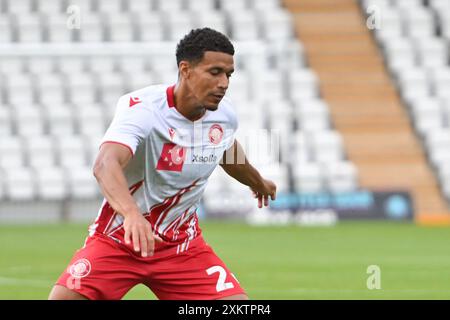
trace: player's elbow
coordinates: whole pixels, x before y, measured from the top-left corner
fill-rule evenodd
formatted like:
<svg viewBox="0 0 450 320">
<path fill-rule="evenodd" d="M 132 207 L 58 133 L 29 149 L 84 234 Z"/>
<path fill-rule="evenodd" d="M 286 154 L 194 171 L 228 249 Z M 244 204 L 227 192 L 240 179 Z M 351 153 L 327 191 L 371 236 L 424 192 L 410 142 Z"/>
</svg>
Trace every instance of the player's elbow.
<svg viewBox="0 0 450 320">
<path fill-rule="evenodd" d="M 99 183 L 103 176 L 107 165 L 106 166 L 105 159 L 102 157 L 98 157 L 95 162 L 92 169 L 93 175 Z"/>
</svg>

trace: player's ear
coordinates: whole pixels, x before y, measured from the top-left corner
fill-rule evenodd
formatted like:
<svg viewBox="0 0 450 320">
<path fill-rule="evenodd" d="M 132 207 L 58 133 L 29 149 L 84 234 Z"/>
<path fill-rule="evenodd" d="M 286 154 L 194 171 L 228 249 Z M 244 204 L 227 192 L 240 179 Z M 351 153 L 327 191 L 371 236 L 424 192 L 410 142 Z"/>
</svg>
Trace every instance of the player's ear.
<svg viewBox="0 0 450 320">
<path fill-rule="evenodd" d="M 179 74 L 181 78 L 188 79 L 190 75 L 190 70 L 191 66 L 190 66 L 189 62 L 185 61 L 181 61 L 179 64 Z"/>
</svg>

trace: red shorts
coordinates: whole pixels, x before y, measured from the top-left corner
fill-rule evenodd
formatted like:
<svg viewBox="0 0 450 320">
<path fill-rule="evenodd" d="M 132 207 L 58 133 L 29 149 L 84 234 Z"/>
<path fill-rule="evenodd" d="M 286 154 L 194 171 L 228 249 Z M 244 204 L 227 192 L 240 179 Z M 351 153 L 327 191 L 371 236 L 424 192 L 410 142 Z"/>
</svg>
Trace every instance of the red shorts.
<svg viewBox="0 0 450 320">
<path fill-rule="evenodd" d="M 217 299 L 233 295 L 245 293 L 234 276 L 201 236 L 192 240 L 188 250 L 178 254 L 176 250 L 177 246 L 161 251 L 156 250 L 154 256 L 144 258 L 127 247 L 104 235 L 95 235 L 89 239 L 84 247 L 76 252 L 67 269 L 60 277 L 56 283 L 79 293 L 89 299 L 100 299 L 113 300 L 120 299 L 137 284 L 143 284 L 150 288 L 159 299 L 177 300 L 182 299 L 188 300 L 211 299 Z"/>
</svg>

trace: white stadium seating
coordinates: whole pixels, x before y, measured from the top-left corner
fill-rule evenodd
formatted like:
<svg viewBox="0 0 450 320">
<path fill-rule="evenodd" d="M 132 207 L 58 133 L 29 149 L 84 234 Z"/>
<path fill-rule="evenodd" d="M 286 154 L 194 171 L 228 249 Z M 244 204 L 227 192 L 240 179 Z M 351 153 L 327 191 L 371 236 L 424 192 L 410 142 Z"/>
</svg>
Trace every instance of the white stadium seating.
<svg viewBox="0 0 450 320">
<path fill-rule="evenodd" d="M 443 194 L 450 200 L 450 181 L 447 166 L 450 160 L 450 65 L 449 53 L 450 43 L 450 0 L 361 0 L 362 8 L 367 9 L 370 4 L 379 5 L 382 10 L 383 23 L 381 30 L 375 30 L 375 34 L 383 50 L 386 64 L 395 77 L 400 94 L 408 106 L 412 121 L 417 133 L 421 137 L 431 165 L 435 170 L 441 184 Z"/>
<path fill-rule="evenodd" d="M 347 159 L 342 136 L 333 129 L 328 106 L 320 96 L 318 76 L 307 66 L 303 45 L 295 39 L 293 20 L 279 0 L 148 0 L 4 0 L 0 11 L 0 125 L 0 198 L 12 201 L 86 201 L 100 198 L 100 192 L 92 172 L 92 166 L 97 155 L 100 141 L 114 114 L 118 98 L 125 93 L 153 84 L 161 83 L 172 84 L 177 81 L 177 67 L 174 51 L 179 40 L 192 28 L 209 26 L 230 36 L 236 49 L 235 68 L 227 95 L 235 104 L 239 122 L 237 138 L 246 150 L 248 157 L 263 174 L 277 183 L 279 192 L 340 192 L 353 191 L 359 188 L 357 168 Z M 410 96 L 436 94 L 440 115 L 445 114 L 442 129 L 450 124 L 450 100 L 445 88 L 450 82 L 450 70 L 439 68 L 448 63 L 448 43 L 437 37 L 427 37 L 436 24 L 423 10 L 412 7 L 404 12 L 391 6 L 391 1 L 373 1 L 386 6 L 385 27 L 395 31 L 396 38 L 386 36 L 385 50 L 393 57 L 402 56 L 394 63 L 396 79 L 410 92 Z M 206 210 L 225 209 L 246 212 L 255 206 L 248 187 L 233 183 L 219 167 L 213 174 L 205 194 Z M 406 11 L 420 14 L 422 28 L 407 30 L 413 16 Z M 80 29 L 67 27 L 67 17 L 80 14 Z M 427 138 L 434 119 L 428 116 L 419 125 Z M 433 158 L 439 166 L 447 156 L 438 152 Z M 434 150 L 447 140 L 433 137 Z M 422 106 L 411 104 L 411 112 L 421 112 Z M 411 39 L 399 41 L 403 35 L 411 35 Z"/>
</svg>

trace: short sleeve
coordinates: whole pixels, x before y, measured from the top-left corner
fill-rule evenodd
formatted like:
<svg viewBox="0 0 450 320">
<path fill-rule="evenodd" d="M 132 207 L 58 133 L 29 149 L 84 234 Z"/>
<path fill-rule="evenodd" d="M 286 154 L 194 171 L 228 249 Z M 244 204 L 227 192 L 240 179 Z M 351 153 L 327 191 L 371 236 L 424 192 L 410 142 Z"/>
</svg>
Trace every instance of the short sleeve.
<svg viewBox="0 0 450 320">
<path fill-rule="evenodd" d="M 132 154 L 134 155 L 139 144 L 143 142 L 150 132 L 152 124 L 152 109 L 143 102 L 136 103 L 129 95 L 126 95 L 121 97 L 118 101 L 115 115 L 101 142 L 101 145 L 107 142 L 115 143 L 123 145 L 129 148 Z"/>
</svg>

